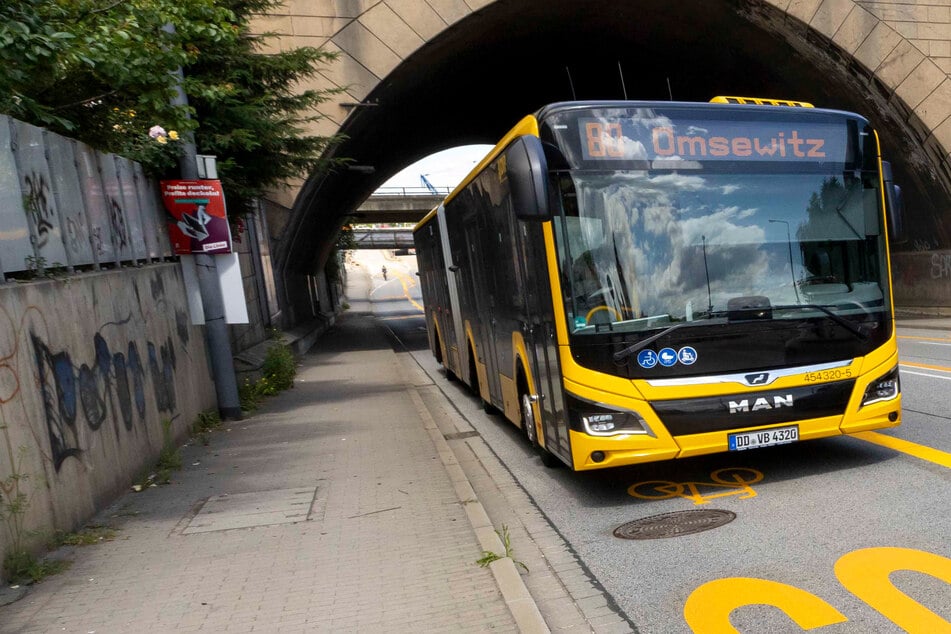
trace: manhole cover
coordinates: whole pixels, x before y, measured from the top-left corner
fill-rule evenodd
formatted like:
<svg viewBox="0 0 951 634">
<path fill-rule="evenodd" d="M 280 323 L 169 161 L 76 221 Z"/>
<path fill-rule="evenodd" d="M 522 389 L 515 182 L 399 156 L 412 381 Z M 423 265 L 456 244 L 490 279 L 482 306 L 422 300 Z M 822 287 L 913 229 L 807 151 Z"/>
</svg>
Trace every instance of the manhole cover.
<svg viewBox="0 0 951 634">
<path fill-rule="evenodd" d="M 700 532 L 720 527 L 734 520 L 737 515 L 731 511 L 710 509 L 673 512 L 656 515 L 629 522 L 618 527 L 614 532 L 614 536 L 625 539 L 655 539 L 673 537 Z"/>
</svg>

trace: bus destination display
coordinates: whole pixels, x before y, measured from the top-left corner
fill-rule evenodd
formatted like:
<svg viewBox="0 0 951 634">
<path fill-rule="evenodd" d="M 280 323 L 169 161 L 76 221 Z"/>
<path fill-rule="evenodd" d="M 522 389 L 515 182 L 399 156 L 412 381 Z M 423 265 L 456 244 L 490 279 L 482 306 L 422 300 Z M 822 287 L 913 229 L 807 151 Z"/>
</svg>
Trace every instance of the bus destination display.
<svg viewBox="0 0 951 634">
<path fill-rule="evenodd" d="M 584 161 L 600 161 L 609 160 L 692 161 L 728 160 L 733 161 L 846 162 L 848 139 L 846 126 L 817 123 L 770 121 L 733 121 L 715 120 L 675 121 L 665 117 L 653 118 L 579 118 L 578 123 Z"/>
</svg>

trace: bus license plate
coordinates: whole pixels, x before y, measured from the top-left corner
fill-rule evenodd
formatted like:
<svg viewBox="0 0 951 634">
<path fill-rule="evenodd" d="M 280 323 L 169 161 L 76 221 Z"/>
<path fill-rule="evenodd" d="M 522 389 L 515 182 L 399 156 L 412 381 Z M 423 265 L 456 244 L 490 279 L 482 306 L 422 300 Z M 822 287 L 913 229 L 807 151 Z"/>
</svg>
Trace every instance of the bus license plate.
<svg viewBox="0 0 951 634">
<path fill-rule="evenodd" d="M 750 432 L 735 433 L 728 436 L 729 450 L 734 451 L 739 451 L 795 442 L 799 440 L 799 433 L 798 426 L 789 426 Z"/>
</svg>

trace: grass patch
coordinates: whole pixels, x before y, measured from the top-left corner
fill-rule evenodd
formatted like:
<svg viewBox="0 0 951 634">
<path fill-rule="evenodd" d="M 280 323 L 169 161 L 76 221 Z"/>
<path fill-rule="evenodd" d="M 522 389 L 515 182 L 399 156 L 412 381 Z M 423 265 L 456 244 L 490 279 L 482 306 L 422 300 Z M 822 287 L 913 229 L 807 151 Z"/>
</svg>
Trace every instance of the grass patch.
<svg viewBox="0 0 951 634">
<path fill-rule="evenodd" d="M 157 484 L 168 484 L 171 479 L 171 473 L 182 468 L 182 458 L 180 448 L 175 445 L 171 430 L 172 422 L 170 419 L 163 419 L 162 423 L 163 439 L 163 446 L 159 454 L 155 467 Z"/>
<path fill-rule="evenodd" d="M 54 536 L 52 546 L 56 547 L 61 546 L 87 546 L 113 540 L 116 534 L 116 530 L 109 527 L 97 525 L 90 525 L 78 531 L 69 533 L 61 532 L 57 532 Z"/>
<path fill-rule="evenodd" d="M 253 413 L 264 399 L 277 394 L 293 387 L 297 371 L 297 364 L 292 350 L 282 339 L 279 332 L 273 330 L 270 335 L 275 342 L 267 351 L 261 370 L 261 378 L 254 382 L 247 379 L 238 387 L 240 408 L 244 411 Z"/>
<path fill-rule="evenodd" d="M 5 577 L 10 584 L 27 583 L 37 583 L 51 575 L 57 574 L 69 568 L 72 562 L 66 560 L 50 559 L 40 559 L 31 553 L 22 551 L 13 551 L 6 554 L 3 561 L 3 569 Z"/>
<path fill-rule="evenodd" d="M 221 427 L 222 422 L 219 413 L 213 409 L 199 414 L 192 426 L 191 431 L 191 435 L 205 446 L 209 445 L 211 432 Z"/>
<path fill-rule="evenodd" d="M 524 563 L 514 558 L 509 534 L 507 526 L 503 525 L 501 531 L 495 530 L 502 542 L 505 550 L 504 556 L 492 551 L 483 551 L 483 556 L 475 562 L 481 567 L 487 567 L 493 562 L 507 557 L 512 559 L 513 562 L 525 570 L 526 573 L 530 571 Z"/>
<path fill-rule="evenodd" d="M 292 350 L 279 339 L 276 344 L 269 348 L 262 367 L 262 377 L 259 382 L 264 384 L 260 391 L 266 396 L 273 395 L 293 387 L 293 381 L 296 375 L 296 362 Z"/>
</svg>

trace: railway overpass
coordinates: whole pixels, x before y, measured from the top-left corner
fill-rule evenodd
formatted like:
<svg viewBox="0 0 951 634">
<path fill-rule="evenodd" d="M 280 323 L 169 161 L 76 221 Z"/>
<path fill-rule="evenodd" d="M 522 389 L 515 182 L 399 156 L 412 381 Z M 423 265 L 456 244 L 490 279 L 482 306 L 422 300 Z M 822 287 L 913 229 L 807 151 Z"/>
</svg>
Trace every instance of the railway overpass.
<svg viewBox="0 0 951 634">
<path fill-rule="evenodd" d="M 449 192 L 449 188 L 435 188 L 435 193 L 423 188 L 380 188 L 362 203 L 352 215 L 354 222 L 372 224 L 416 223 L 439 204 Z"/>
<path fill-rule="evenodd" d="M 714 95 L 735 94 L 806 100 L 821 106 L 861 112 L 873 122 L 905 193 L 907 239 L 894 243 L 895 300 L 904 305 L 951 306 L 951 267 L 945 266 L 951 252 L 951 7 L 931 0 L 665 0 L 450 0 L 435 2 L 422 0 L 331 2 L 289 2 L 258 22 L 259 31 L 279 34 L 270 43 L 276 50 L 310 44 L 339 54 L 338 60 L 301 87 L 343 89 L 321 106 L 310 133 L 345 135 L 330 155 L 351 159 L 349 167 L 330 174 L 317 174 L 272 198 L 273 259 L 286 295 L 307 293 L 303 279 L 321 269 L 338 229 L 386 179 L 414 161 L 442 149 L 473 143 L 493 143 L 519 119 L 546 103 L 571 99 L 647 99 L 707 101 Z"/>
<path fill-rule="evenodd" d="M 354 249 L 410 249 L 415 247 L 412 229 L 407 228 L 399 229 L 380 228 L 376 229 L 353 229 Z"/>
</svg>

